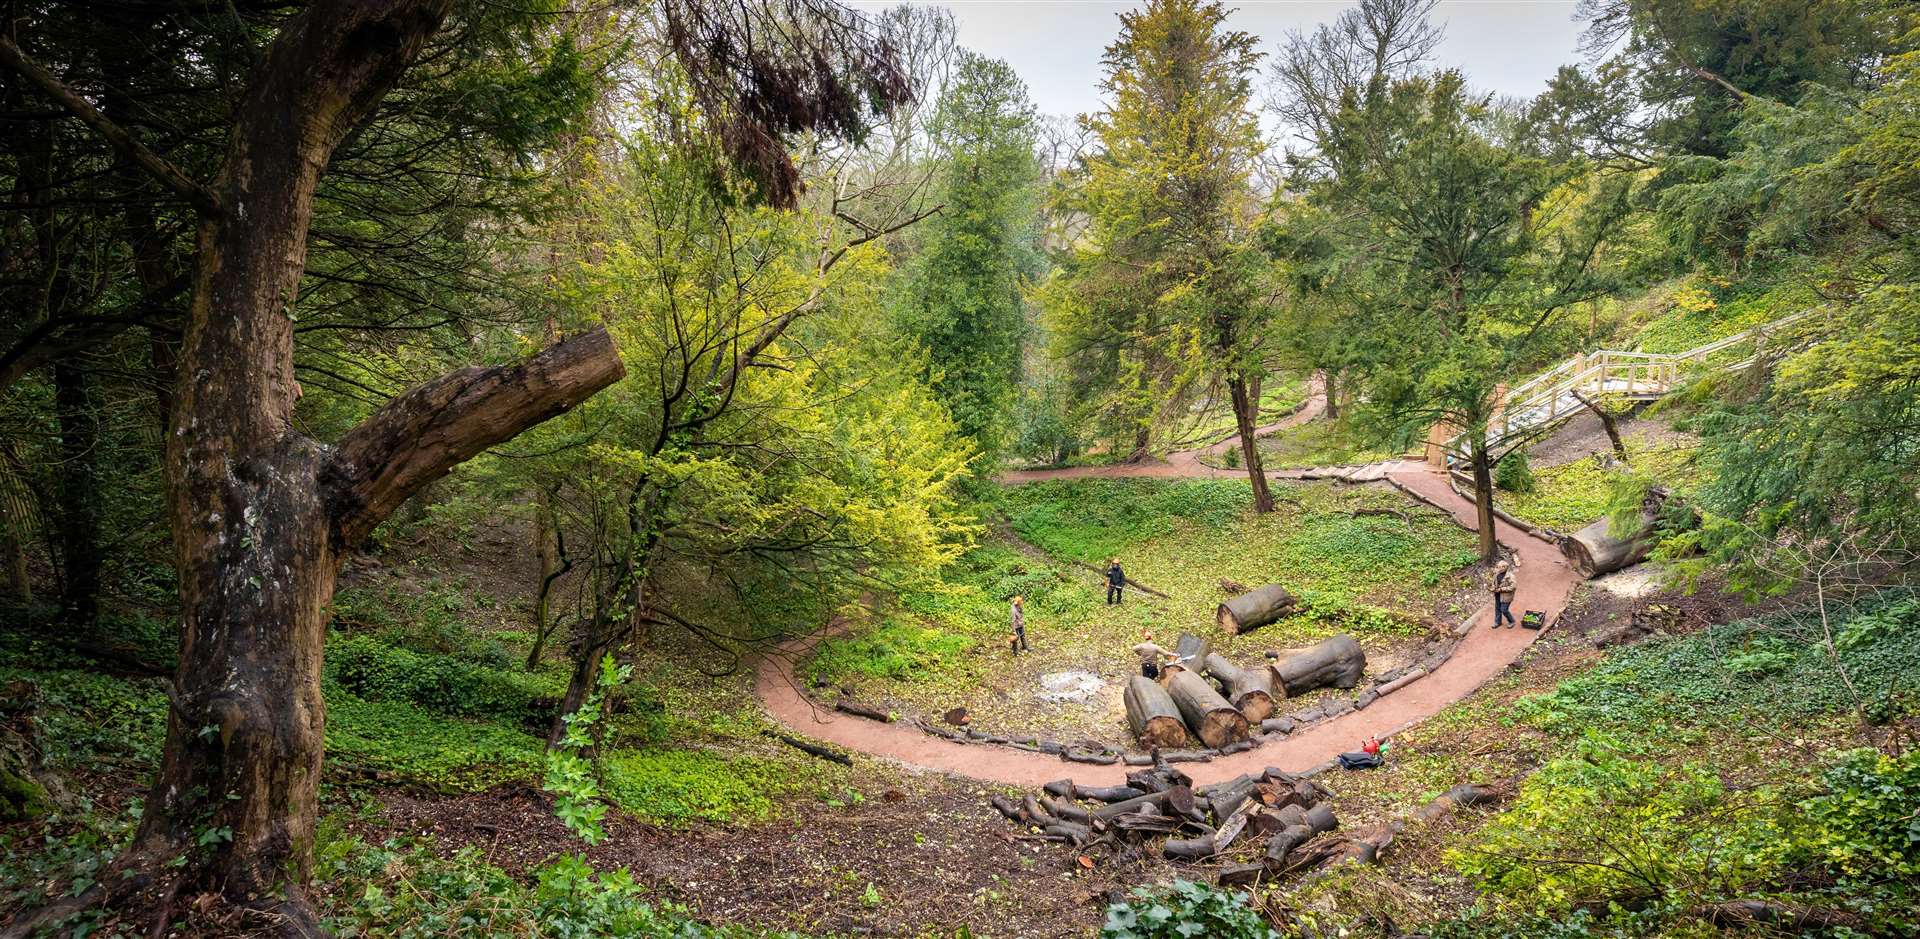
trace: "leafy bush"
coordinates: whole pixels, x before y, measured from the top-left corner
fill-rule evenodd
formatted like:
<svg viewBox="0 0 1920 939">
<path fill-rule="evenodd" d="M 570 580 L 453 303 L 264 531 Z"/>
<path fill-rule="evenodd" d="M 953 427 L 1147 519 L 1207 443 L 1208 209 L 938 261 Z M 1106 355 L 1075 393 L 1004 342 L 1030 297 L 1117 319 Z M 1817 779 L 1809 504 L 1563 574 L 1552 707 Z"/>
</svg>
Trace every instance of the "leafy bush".
<svg viewBox="0 0 1920 939">
<path fill-rule="evenodd" d="M 326 678 L 343 689 L 370 700 L 407 701 L 446 714 L 544 726 L 565 689 L 557 673 L 536 673 L 478 665 L 449 655 L 421 653 L 393 645 L 378 636 L 358 635 L 333 638 L 326 655 Z"/>
<path fill-rule="evenodd" d="M 157 765 L 164 740 L 167 707 L 161 679 L 126 679 L 90 671 L 61 669 L 46 671 L 24 668 L 0 668 L 0 685 L 22 678 L 35 684 L 40 709 L 41 734 L 47 749 L 45 756 L 50 764 L 63 768 L 103 769 L 113 765 L 140 767 Z"/>
<path fill-rule="evenodd" d="M 1101 939 L 1277 939 L 1279 935 L 1234 892 L 1219 889 L 1206 884 L 1177 880 L 1163 889 L 1136 888 L 1128 901 L 1109 905 L 1100 935 Z"/>
<path fill-rule="evenodd" d="M 1778 805 L 1765 790 L 1734 796 L 1711 769 L 1695 763 L 1676 767 L 1626 758 L 1597 739 L 1585 741 L 1571 755 L 1549 761 L 1529 778 L 1511 807 L 1483 829 L 1468 846 L 1448 853 L 1455 869 L 1479 881 L 1482 890 L 1496 892 L 1528 911 L 1544 913 L 1564 911 L 1583 904 L 1633 901 L 1638 905 L 1674 894 L 1709 895 L 1761 882 L 1779 866 L 1784 850 Z"/>
<path fill-rule="evenodd" d="M 1494 484 L 1497 489 L 1513 493 L 1526 493 L 1534 491 L 1537 483 L 1529 465 L 1524 450 L 1516 450 L 1510 452 L 1497 463 L 1494 472 Z"/>
<path fill-rule="evenodd" d="M 1850 879 L 1912 878 L 1920 874 L 1920 749 L 1892 757 L 1867 748 L 1849 752 L 1823 773 L 1821 780 L 1826 792 L 1800 805 L 1813 829 L 1804 849 L 1812 859 Z"/>
</svg>

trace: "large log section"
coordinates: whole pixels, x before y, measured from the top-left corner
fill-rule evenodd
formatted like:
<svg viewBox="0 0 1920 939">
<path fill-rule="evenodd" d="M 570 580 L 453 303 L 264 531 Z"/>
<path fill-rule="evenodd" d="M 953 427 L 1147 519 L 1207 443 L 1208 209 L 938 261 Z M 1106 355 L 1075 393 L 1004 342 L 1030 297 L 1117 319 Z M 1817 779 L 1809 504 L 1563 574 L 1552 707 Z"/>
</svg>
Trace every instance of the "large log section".
<svg viewBox="0 0 1920 939">
<path fill-rule="evenodd" d="M 1156 682 L 1143 676 L 1136 675 L 1131 678 L 1123 693 L 1123 697 L 1129 721 L 1134 733 L 1141 743 L 1150 747 L 1179 748 L 1190 746 L 1191 741 L 1179 710 L 1169 693 Z"/>
<path fill-rule="evenodd" d="M 1250 733 L 1247 719 L 1195 672 L 1184 670 L 1173 673 L 1169 678 L 1166 689 L 1191 729 L 1207 746 L 1218 748 L 1247 739 Z"/>
<path fill-rule="evenodd" d="M 1279 689 L 1286 697 L 1294 697 L 1321 687 L 1352 688 L 1357 684 L 1365 669 L 1365 653 L 1351 636 L 1341 635 L 1324 640 L 1304 652 L 1281 661 L 1272 668 Z"/>
<path fill-rule="evenodd" d="M 1229 634 L 1240 634 L 1274 622 L 1293 611 L 1297 603 L 1296 598 L 1282 586 L 1266 585 L 1222 603 L 1217 608 L 1217 625 Z"/>
<path fill-rule="evenodd" d="M 1204 670 L 1224 684 L 1227 698 L 1250 722 L 1256 724 L 1270 716 L 1274 709 L 1274 679 L 1272 670 L 1264 665 L 1242 669 L 1216 653 L 1207 655 Z"/>
<path fill-rule="evenodd" d="M 1583 576 L 1593 577 L 1619 570 L 1644 560 L 1651 548 L 1654 540 L 1651 536 L 1652 517 L 1643 514 L 1633 535 L 1625 540 L 1613 536 L 1608 519 L 1602 519 L 1583 528 L 1561 542 L 1562 551 Z"/>
</svg>

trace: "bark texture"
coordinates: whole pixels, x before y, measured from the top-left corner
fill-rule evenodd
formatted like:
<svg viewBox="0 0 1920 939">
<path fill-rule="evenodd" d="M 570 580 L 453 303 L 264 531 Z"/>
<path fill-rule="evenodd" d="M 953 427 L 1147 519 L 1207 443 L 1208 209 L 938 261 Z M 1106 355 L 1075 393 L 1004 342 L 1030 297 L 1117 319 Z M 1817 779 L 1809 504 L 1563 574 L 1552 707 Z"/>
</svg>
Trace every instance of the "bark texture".
<svg viewBox="0 0 1920 939">
<path fill-rule="evenodd" d="M 1286 659 L 1271 667 L 1280 690 L 1287 697 L 1294 697 L 1322 687 L 1351 688 L 1357 684 L 1365 669 L 1365 653 L 1351 636 L 1341 635 L 1324 640 L 1304 652 Z"/>
<path fill-rule="evenodd" d="M 1257 439 L 1258 411 L 1258 391 L 1250 387 L 1249 382 L 1237 374 L 1227 380 L 1236 423 L 1242 462 L 1251 483 L 1256 513 L 1267 513 L 1273 511 L 1275 503 L 1265 476 Z"/>
<path fill-rule="evenodd" d="M 1177 748 L 1189 746 L 1191 742 L 1180 712 L 1168 692 L 1153 680 L 1137 675 L 1130 679 L 1122 695 L 1130 726 L 1141 743 L 1151 747 Z"/>
<path fill-rule="evenodd" d="M 1216 620 L 1221 629 L 1231 634 L 1237 634 L 1270 624 L 1291 613 L 1297 605 L 1296 598 L 1281 585 L 1266 585 L 1221 603 L 1217 608 Z"/>
<path fill-rule="evenodd" d="M 1651 549 L 1654 540 L 1651 536 L 1652 516 L 1643 514 L 1634 534 L 1627 538 L 1618 538 L 1611 533 L 1609 519 L 1602 519 L 1586 526 L 1561 542 L 1562 552 L 1583 576 L 1592 577 L 1616 571 L 1644 560 Z"/>
<path fill-rule="evenodd" d="M 1167 690 L 1192 732 L 1209 747 L 1219 748 L 1249 738 L 1248 720 L 1194 671 L 1180 671 L 1173 674 L 1167 683 Z"/>
</svg>

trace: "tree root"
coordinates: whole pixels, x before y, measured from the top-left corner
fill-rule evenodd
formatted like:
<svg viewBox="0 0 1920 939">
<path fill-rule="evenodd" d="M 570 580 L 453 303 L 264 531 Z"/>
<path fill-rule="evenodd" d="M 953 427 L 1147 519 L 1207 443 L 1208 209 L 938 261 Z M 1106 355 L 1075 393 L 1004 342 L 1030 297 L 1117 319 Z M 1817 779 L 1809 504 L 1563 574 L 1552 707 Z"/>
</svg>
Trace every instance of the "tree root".
<svg viewBox="0 0 1920 939">
<path fill-rule="evenodd" d="M 173 872 L 168 863 L 176 852 L 136 848 L 109 865 L 100 875 L 96 885 L 75 896 L 65 897 L 25 914 L 0 931 L 0 939 L 26 939 L 43 934 L 59 934 L 60 928 L 73 918 L 97 909 L 124 913 L 127 926 L 148 923 L 150 936 L 164 936 L 174 918 L 175 902 L 183 886 L 194 877 L 191 871 Z M 331 934 L 321 926 L 319 916 L 304 896 L 296 892 L 285 898 L 265 898 L 247 901 L 228 898 L 232 909 L 241 914 L 258 933 L 294 939 L 329 939 Z"/>
</svg>

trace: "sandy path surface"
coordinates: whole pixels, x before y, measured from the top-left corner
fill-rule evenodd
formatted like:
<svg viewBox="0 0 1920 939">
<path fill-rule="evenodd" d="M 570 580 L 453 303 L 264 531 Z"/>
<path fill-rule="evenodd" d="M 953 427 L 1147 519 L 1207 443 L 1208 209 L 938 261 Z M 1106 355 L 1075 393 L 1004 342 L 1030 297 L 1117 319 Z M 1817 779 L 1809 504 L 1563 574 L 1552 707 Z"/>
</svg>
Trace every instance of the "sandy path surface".
<svg viewBox="0 0 1920 939">
<path fill-rule="evenodd" d="M 794 642 L 760 661 L 755 676 L 756 693 L 765 708 L 780 723 L 800 735 L 915 767 L 1011 785 L 1032 786 L 1067 777 L 1089 786 L 1120 784 L 1129 767 L 1069 763 L 1053 756 L 982 744 L 963 744 L 929 735 L 911 726 L 881 723 L 821 709 L 805 697 L 792 669 L 820 636 Z M 1386 736 L 1422 721 L 1469 694 L 1516 660 L 1539 633 L 1520 629 L 1490 629 L 1491 605 L 1475 614 L 1471 631 L 1441 667 L 1370 706 L 1314 725 L 1287 738 L 1207 763 L 1178 764 L 1198 784 L 1216 782 L 1270 766 L 1297 773 L 1358 747 L 1368 735 Z M 1579 578 L 1565 563 L 1556 546 L 1498 521 L 1495 536 L 1516 552 L 1519 587 L 1515 610 L 1543 610 L 1550 620 L 1560 614 Z M 1421 463 L 1399 462 L 1386 468 L 1396 482 L 1449 511 L 1469 527 L 1475 523 L 1474 504 L 1453 491 L 1444 476 Z"/>
</svg>

